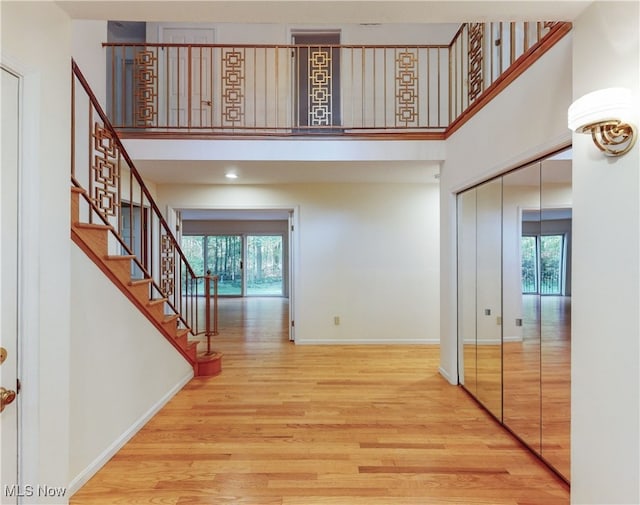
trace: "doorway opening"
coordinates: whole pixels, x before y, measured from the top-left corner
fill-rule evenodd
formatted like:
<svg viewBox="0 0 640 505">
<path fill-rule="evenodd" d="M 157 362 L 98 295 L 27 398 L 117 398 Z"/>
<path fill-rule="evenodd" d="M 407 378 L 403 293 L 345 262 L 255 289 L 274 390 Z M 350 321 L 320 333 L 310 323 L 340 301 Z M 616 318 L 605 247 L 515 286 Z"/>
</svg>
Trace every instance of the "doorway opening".
<svg viewBox="0 0 640 505">
<path fill-rule="evenodd" d="M 289 339 L 294 341 L 294 301 L 293 262 L 295 238 L 294 209 L 210 209 L 183 209 L 177 212 L 181 237 L 181 246 L 196 275 L 204 275 L 208 272 L 218 276 L 218 293 L 221 300 L 241 299 L 240 306 L 229 301 L 219 305 L 222 312 L 227 307 L 246 306 L 250 299 L 265 298 L 282 299 L 284 307 L 275 304 L 264 303 L 259 307 L 276 307 L 279 313 L 286 312 L 289 320 Z M 220 320 L 222 325 L 224 316 L 221 311 Z"/>
</svg>

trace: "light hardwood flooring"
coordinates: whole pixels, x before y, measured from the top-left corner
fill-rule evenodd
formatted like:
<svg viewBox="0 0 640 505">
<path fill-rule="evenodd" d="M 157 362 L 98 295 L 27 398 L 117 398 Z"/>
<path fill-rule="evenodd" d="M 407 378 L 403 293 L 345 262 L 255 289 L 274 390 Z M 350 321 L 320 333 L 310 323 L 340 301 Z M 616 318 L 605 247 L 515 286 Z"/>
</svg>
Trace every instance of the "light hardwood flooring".
<svg viewBox="0 0 640 505">
<path fill-rule="evenodd" d="M 440 505 L 568 505 L 569 489 L 481 409 L 461 388 L 449 385 L 438 373 L 439 351 L 437 346 L 380 345 L 354 346 L 299 346 L 287 341 L 287 303 L 283 299 L 222 300 L 219 336 L 215 338 L 214 349 L 224 352 L 223 371 L 218 377 L 194 379 L 70 500 L 71 505 L 122 505 L 145 504 L 192 505 L 220 504 L 271 505 Z"/>
<path fill-rule="evenodd" d="M 571 298 L 556 296 L 524 296 L 525 321 L 523 342 L 505 342 L 503 350 L 503 407 L 504 423 L 537 451 L 566 478 L 570 479 L 571 334 Z"/>
</svg>

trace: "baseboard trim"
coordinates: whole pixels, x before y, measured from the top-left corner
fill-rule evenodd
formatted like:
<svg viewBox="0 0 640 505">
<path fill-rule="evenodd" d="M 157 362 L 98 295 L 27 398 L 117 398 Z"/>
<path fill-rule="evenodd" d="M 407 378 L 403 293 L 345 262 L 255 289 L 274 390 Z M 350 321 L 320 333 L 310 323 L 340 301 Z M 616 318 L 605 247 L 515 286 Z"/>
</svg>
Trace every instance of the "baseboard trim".
<svg viewBox="0 0 640 505">
<path fill-rule="evenodd" d="M 458 383 L 457 376 L 455 379 L 451 377 L 449 373 L 443 368 L 439 366 L 439 372 L 449 383 L 453 385 L 457 385 Z"/>
<path fill-rule="evenodd" d="M 192 370 L 184 377 L 161 398 L 128 429 L 119 437 L 86 468 L 81 472 L 69 483 L 68 489 L 69 497 L 76 493 L 92 477 L 154 416 L 195 376 Z"/>
<path fill-rule="evenodd" d="M 297 345 L 379 345 L 439 345 L 441 340 L 437 339 L 355 339 L 302 339 L 298 337 L 294 340 Z"/>
<path fill-rule="evenodd" d="M 507 336 L 502 339 L 490 339 L 478 341 L 472 339 L 464 340 L 464 345 L 499 345 L 504 342 L 522 342 L 523 338 L 519 336 Z"/>
</svg>

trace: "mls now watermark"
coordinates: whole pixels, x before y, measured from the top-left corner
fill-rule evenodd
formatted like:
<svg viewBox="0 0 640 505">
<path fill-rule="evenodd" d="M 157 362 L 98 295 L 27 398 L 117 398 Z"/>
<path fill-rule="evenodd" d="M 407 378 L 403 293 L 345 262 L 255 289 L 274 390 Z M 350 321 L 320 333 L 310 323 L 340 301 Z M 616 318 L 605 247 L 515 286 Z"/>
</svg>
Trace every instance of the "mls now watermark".
<svg viewBox="0 0 640 505">
<path fill-rule="evenodd" d="M 45 485 L 28 485 L 20 486 L 15 484 L 13 485 L 5 485 L 3 491 L 4 497 L 64 497 L 67 491 L 67 487 L 56 487 Z"/>
</svg>

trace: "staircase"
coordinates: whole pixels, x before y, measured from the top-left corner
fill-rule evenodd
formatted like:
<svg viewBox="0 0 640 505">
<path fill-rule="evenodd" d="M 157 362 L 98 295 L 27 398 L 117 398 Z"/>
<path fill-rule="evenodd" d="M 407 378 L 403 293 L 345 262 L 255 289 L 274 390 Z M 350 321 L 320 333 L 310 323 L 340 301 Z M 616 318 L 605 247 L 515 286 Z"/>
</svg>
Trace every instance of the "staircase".
<svg viewBox="0 0 640 505">
<path fill-rule="evenodd" d="M 82 153 L 86 148 L 76 150 L 75 141 L 72 146 L 71 195 L 71 238 L 173 346 L 193 368 L 195 376 L 214 376 L 221 372 L 222 354 L 211 350 L 210 338 L 216 333 L 209 326 L 209 317 L 202 317 L 202 306 L 211 297 L 211 292 L 200 292 L 198 287 L 216 278 L 196 276 L 132 162 L 96 100 L 77 66 L 73 63 L 73 93 L 74 139 L 88 138 L 89 156 L 85 163 Z M 78 131 L 86 117 L 86 104 L 78 101 L 77 86 L 79 82 L 89 99 L 89 121 L 84 127 L 86 131 Z M 129 194 L 122 190 L 122 183 L 127 179 Z M 206 319 L 207 327 L 200 331 L 201 319 Z M 213 311 L 214 328 L 217 328 L 217 312 Z M 137 220 L 134 226 L 133 209 L 137 210 Z M 124 222 L 128 219 L 129 227 L 126 231 Z M 199 339 L 198 335 L 205 335 L 206 341 Z M 133 227 L 138 226 L 136 238 Z"/>
<path fill-rule="evenodd" d="M 71 194 L 71 238 L 141 312 L 193 367 L 195 376 L 213 376 L 221 373 L 222 361 L 222 354 L 218 352 L 208 354 L 204 351 L 198 352 L 198 340 L 189 339 L 191 329 L 179 326 L 179 315 L 165 313 L 166 298 L 150 298 L 152 279 L 131 279 L 131 263 L 135 256 L 131 255 L 108 255 L 107 250 L 108 235 L 113 229 L 108 225 L 84 223 L 80 222 L 78 210 L 80 195 L 85 192 L 80 188 L 72 187 Z"/>
</svg>

